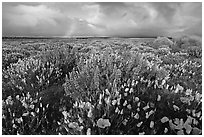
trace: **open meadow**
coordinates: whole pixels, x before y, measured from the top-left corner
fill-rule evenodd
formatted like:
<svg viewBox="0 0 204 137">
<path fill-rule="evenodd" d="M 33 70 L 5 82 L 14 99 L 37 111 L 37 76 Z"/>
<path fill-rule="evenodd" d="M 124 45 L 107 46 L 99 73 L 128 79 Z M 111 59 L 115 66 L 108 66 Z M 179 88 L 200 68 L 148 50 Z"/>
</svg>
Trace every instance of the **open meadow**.
<svg viewBox="0 0 204 137">
<path fill-rule="evenodd" d="M 41 135 L 68 135 L 137 135 L 141 134 L 154 135 L 195 135 L 202 134 L 202 42 L 194 37 L 185 37 L 169 38 L 165 37 L 149 38 L 96 38 L 92 37 L 70 38 L 3 38 L 2 43 L 2 131 L 4 135 L 20 134 Z"/>
</svg>

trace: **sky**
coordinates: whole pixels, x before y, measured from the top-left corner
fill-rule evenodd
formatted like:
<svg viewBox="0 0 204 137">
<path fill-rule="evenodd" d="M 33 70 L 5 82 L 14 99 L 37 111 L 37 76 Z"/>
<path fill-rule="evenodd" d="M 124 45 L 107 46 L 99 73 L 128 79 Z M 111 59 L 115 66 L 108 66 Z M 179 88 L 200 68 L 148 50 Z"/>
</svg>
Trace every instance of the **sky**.
<svg viewBox="0 0 204 137">
<path fill-rule="evenodd" d="M 163 2 L 165 3 L 153 2 L 144 3 L 140 2 L 129 2 L 125 3 L 121 2 L 99 2 L 101 3 L 93 2 L 88 3 L 78 2 L 74 3 L 68 2 L 48 2 L 44 3 L 30 2 L 19 3 L 9 2 L 3 2 L 2 7 L 2 35 L 5 36 L 77 36 L 98 36 L 121 37 L 145 37 L 168 36 L 193 35 L 201 37 L 202 35 L 202 3 L 179 2 L 175 3 Z"/>
</svg>

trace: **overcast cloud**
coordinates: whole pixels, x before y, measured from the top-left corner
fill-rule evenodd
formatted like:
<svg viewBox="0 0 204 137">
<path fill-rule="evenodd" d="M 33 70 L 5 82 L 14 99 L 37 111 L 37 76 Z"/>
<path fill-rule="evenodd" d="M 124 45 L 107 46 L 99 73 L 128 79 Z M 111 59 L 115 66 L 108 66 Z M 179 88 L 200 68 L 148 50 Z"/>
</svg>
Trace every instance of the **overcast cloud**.
<svg viewBox="0 0 204 137">
<path fill-rule="evenodd" d="M 2 25 L 3 36 L 111 36 L 115 37 L 119 36 L 126 37 L 131 37 L 172 36 L 184 34 L 202 36 L 202 3 L 9 3 L 4 2 L 2 5 Z"/>
</svg>

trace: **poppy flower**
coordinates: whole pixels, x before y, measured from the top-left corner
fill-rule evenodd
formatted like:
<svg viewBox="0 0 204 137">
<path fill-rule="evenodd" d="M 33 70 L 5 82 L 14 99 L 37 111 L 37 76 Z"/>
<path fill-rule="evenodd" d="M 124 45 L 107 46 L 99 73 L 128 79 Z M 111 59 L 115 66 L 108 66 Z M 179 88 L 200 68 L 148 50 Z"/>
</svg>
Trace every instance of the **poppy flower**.
<svg viewBox="0 0 204 137">
<path fill-rule="evenodd" d="M 154 124 L 154 121 L 151 121 L 150 124 L 150 128 L 153 128 Z"/>
<path fill-rule="evenodd" d="M 89 127 L 87 130 L 87 135 L 91 135 L 91 129 Z"/>
<path fill-rule="evenodd" d="M 164 123 L 170 120 L 166 117 L 163 117 L 161 120 L 162 123 Z"/>
<path fill-rule="evenodd" d="M 168 128 L 165 128 L 164 131 L 164 133 L 167 133 L 168 132 Z"/>
<path fill-rule="evenodd" d="M 137 112 L 136 115 L 134 117 L 135 119 L 139 119 L 139 114 Z"/>
<path fill-rule="evenodd" d="M 98 127 L 103 128 L 111 126 L 111 122 L 110 124 L 109 119 L 105 119 L 102 118 L 98 119 L 97 124 Z"/>
<path fill-rule="evenodd" d="M 70 123 L 69 123 L 68 127 L 71 128 L 73 128 L 74 129 L 79 127 L 78 123 L 74 122 Z"/>
<path fill-rule="evenodd" d="M 116 105 L 117 101 L 118 100 L 112 100 L 112 104 L 113 106 Z"/>
</svg>

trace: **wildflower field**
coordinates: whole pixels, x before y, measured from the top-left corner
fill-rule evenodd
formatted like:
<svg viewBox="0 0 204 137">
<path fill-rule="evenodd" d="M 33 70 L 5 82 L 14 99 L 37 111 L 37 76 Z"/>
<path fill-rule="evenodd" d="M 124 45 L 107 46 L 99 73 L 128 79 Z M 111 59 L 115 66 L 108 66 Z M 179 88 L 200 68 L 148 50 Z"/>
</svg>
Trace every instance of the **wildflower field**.
<svg viewBox="0 0 204 137">
<path fill-rule="evenodd" d="M 2 39 L 2 50 L 2 133 L 5 135 L 71 135 L 202 135 L 202 46 L 201 41 L 191 37 L 184 37 L 169 39 L 165 37 L 159 37 L 155 39 L 94 38 L 46 39 Z"/>
</svg>

